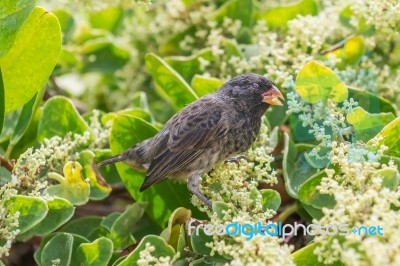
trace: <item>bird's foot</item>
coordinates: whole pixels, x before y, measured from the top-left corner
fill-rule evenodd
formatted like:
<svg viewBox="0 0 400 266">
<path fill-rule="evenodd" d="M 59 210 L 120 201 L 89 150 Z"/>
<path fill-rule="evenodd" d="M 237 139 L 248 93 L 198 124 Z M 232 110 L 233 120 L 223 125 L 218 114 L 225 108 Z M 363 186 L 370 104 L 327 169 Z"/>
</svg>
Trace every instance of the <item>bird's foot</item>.
<svg viewBox="0 0 400 266">
<path fill-rule="evenodd" d="M 188 184 L 187 184 L 189 191 L 190 191 L 208 206 L 211 211 L 212 209 L 212 204 L 210 200 L 208 199 L 200 192 L 199 187 L 199 175 L 194 175 L 189 177 Z"/>
<path fill-rule="evenodd" d="M 240 155 L 236 156 L 229 158 L 224 162 L 227 163 L 233 163 L 237 164 L 238 168 L 239 166 L 241 158 L 242 159 L 247 160 L 247 157 L 244 155 Z"/>
</svg>

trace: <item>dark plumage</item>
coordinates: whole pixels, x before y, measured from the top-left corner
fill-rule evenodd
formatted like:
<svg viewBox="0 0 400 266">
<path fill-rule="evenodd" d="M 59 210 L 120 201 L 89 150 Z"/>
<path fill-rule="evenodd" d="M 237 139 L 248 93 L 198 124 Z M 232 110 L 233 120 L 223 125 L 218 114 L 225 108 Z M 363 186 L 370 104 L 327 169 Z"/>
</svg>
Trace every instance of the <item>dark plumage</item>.
<svg viewBox="0 0 400 266">
<path fill-rule="evenodd" d="M 140 170 L 147 171 L 147 176 L 139 191 L 144 190 L 153 184 L 157 183 L 168 177 L 183 180 L 188 179 L 188 189 L 201 199 L 205 204 L 211 208 L 211 203 L 199 190 L 199 176 L 208 171 L 217 163 L 247 150 L 255 140 L 260 128 L 262 116 L 270 105 L 282 105 L 278 98 L 284 99 L 282 95 L 270 80 L 262 76 L 254 74 L 246 74 L 234 78 L 226 83 L 217 91 L 207 95 L 190 104 L 173 116 L 155 136 L 135 145 L 123 153 L 108 159 L 99 164 L 104 165 L 122 161 Z"/>
</svg>

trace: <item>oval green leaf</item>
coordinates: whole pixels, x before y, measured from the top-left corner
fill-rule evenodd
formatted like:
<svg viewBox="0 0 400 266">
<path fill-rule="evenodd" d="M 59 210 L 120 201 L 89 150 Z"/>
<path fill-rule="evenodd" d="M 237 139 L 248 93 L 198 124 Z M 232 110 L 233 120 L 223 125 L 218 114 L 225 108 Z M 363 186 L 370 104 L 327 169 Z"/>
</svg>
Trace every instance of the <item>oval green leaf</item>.
<svg viewBox="0 0 400 266">
<path fill-rule="evenodd" d="M 93 266 L 107 266 L 111 258 L 113 250 L 113 244 L 111 240 L 104 237 L 102 237 L 97 239 L 91 243 L 83 243 L 78 247 L 77 254 L 77 259 L 82 265 Z"/>
<path fill-rule="evenodd" d="M 306 64 L 303 67 L 299 72 L 296 78 L 296 90 L 299 95 L 306 101 L 312 103 L 316 103 L 319 101 L 323 101 L 325 104 L 329 98 L 330 99 L 336 102 L 341 102 L 347 99 L 348 95 L 348 91 L 344 83 L 340 81 L 340 80 L 332 70 L 325 66 L 320 64 L 315 61 L 311 61 Z"/>
<path fill-rule="evenodd" d="M 42 141 L 46 138 L 50 138 L 56 136 L 64 137 L 67 133 L 71 132 L 82 135 L 84 132 L 89 131 L 89 127 L 68 98 L 59 96 L 52 98 L 46 102 L 43 108 L 43 113 L 41 118 L 39 122 L 38 131 L 38 140 Z"/>
<path fill-rule="evenodd" d="M 0 3 L 0 15 L 1 13 L 0 22 L 0 59 L 7 54 L 10 49 L 14 43 L 17 34 L 20 28 L 34 8 L 36 1 L 34 0 L 22 0 L 18 1 L 14 0 L 2 0 Z"/>
<path fill-rule="evenodd" d="M 41 252 L 40 265 L 55 265 L 55 261 L 58 266 L 69 266 L 71 259 L 74 237 L 67 233 L 59 233 L 49 240 L 43 248 Z"/>
<path fill-rule="evenodd" d="M 305 152 L 313 148 L 313 145 L 305 144 L 301 144 L 295 145 L 293 141 L 289 137 L 289 135 L 285 133 L 284 136 L 284 144 L 283 167 L 283 175 L 285 182 L 285 186 L 286 190 L 290 196 L 296 199 L 298 198 L 298 191 L 300 186 L 310 177 L 317 172 L 307 161 L 305 157 Z"/>
<path fill-rule="evenodd" d="M 152 235 L 148 235 L 141 240 L 139 245 L 123 260 L 119 263 L 118 262 L 117 266 L 127 266 L 136 265 L 137 262 L 140 257 L 140 252 L 145 249 L 147 243 L 149 243 L 154 247 L 154 251 L 151 254 L 152 256 L 157 258 L 162 257 L 168 257 L 172 260 L 175 254 L 174 250 L 171 246 L 166 243 L 164 239 L 158 236 Z"/>
<path fill-rule="evenodd" d="M 38 224 L 29 231 L 32 235 L 46 235 L 52 232 L 68 221 L 74 213 L 75 207 L 68 201 L 64 199 L 60 198 L 55 198 L 47 200 L 48 212 L 46 216 L 42 221 L 42 222 Z"/>
<path fill-rule="evenodd" d="M 385 152 L 388 154 L 396 157 L 400 157 L 400 133 L 399 135 L 400 129 L 400 117 L 397 117 L 397 118 L 384 127 L 377 135 L 376 137 L 381 139 L 379 144 L 382 144 L 388 147 L 388 150 Z"/>
<path fill-rule="evenodd" d="M 178 73 L 161 58 L 151 53 L 150 53 L 145 56 L 146 65 L 150 73 L 159 89 L 160 94 L 164 97 L 178 110 L 184 107 L 188 104 L 196 100 L 197 96 L 190 86 L 187 83 Z"/>
<path fill-rule="evenodd" d="M 263 189 L 262 191 L 261 189 L 263 210 L 265 211 L 269 210 L 273 210 L 275 211 L 280 207 L 281 203 L 281 199 L 280 195 L 276 190 L 268 189 Z"/>
<path fill-rule="evenodd" d="M 104 179 L 100 174 L 98 170 L 94 161 L 95 155 L 91 150 L 85 150 L 80 152 L 78 161 L 83 167 L 83 171 L 82 173 L 84 178 L 88 180 L 90 187 L 90 193 L 89 197 L 93 200 L 100 200 L 106 198 L 110 193 L 112 189 L 108 183 Z"/>
<path fill-rule="evenodd" d="M 284 5 L 269 9 L 260 16 L 267 22 L 268 27 L 273 28 L 287 28 L 287 22 L 293 19 L 299 15 L 309 15 L 307 14 L 316 15 L 318 12 L 318 6 L 315 0 L 304 0 L 300 1 L 293 2 L 292 4 L 292 0 L 289 5 Z"/>
<path fill-rule="evenodd" d="M 321 181 L 326 175 L 325 171 L 321 171 L 311 177 L 304 183 L 300 187 L 298 193 L 298 197 L 301 202 L 307 205 L 310 205 L 315 208 L 320 209 L 324 208 L 324 207 L 328 208 L 332 208 L 335 206 L 336 202 L 333 195 L 327 194 L 322 194 L 318 191 L 317 187 L 320 185 Z"/>
<path fill-rule="evenodd" d="M 6 56 L 1 59 L 0 64 L 2 69 L 5 89 L 5 107 L 6 113 L 15 110 L 30 100 L 39 89 L 43 87 L 55 67 L 61 48 L 61 30 L 57 19 L 54 15 L 39 7 L 35 7 L 31 14 L 20 28 L 16 37 L 13 45 Z"/>
<path fill-rule="evenodd" d="M 191 217 L 191 211 L 185 208 L 180 208 L 176 209 L 171 215 L 169 219 L 167 228 L 162 232 L 160 236 L 170 245 L 176 250 L 178 249 L 178 244 L 182 234 L 180 228 L 186 224 L 190 219 Z"/>
<path fill-rule="evenodd" d="M 394 115 L 391 113 L 387 113 L 371 114 L 366 111 L 361 107 L 355 107 L 351 113 L 348 113 L 346 118 L 348 122 L 354 126 L 355 135 L 356 139 L 365 142 L 369 141 L 371 139 L 378 133 L 388 124 L 395 119 Z"/>
<path fill-rule="evenodd" d="M 213 57 L 211 50 L 209 48 L 200 51 L 190 56 L 185 57 L 183 56 L 173 56 L 165 58 L 165 62 L 174 69 L 184 78 L 186 82 L 190 82 L 195 74 L 199 74 L 202 73 L 200 60 L 212 61 Z"/>
<path fill-rule="evenodd" d="M 5 202 L 5 207 L 10 215 L 14 215 L 15 213 L 19 212 L 18 223 L 19 221 L 18 228 L 20 230 L 20 234 L 24 233 L 42 221 L 46 216 L 48 212 L 48 208 L 46 202 L 42 199 L 37 197 L 18 195 L 11 198 Z"/>
<path fill-rule="evenodd" d="M 209 77 L 198 75 L 194 75 L 193 80 L 192 78 L 191 84 L 195 92 L 201 97 L 207 94 L 214 92 L 220 88 L 223 84 L 223 83 L 220 79 Z"/>
<path fill-rule="evenodd" d="M 134 243 L 135 241 L 132 235 L 132 233 L 140 220 L 144 214 L 147 204 L 139 203 L 135 203 L 130 206 L 116 219 L 112 225 L 110 233 L 110 237 L 113 242 L 116 249 L 122 249 Z"/>
</svg>

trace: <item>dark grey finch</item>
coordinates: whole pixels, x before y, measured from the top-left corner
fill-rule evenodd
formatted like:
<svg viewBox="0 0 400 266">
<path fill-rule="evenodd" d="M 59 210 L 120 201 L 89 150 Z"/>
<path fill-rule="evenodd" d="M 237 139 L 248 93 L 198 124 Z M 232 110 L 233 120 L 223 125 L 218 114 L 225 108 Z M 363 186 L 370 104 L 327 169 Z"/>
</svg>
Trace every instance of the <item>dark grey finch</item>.
<svg viewBox="0 0 400 266">
<path fill-rule="evenodd" d="M 147 171 L 146 177 L 139 191 L 143 191 L 153 184 L 157 183 L 167 178 L 182 180 L 188 180 L 188 189 L 211 208 L 212 204 L 199 190 L 199 177 L 210 170 L 215 164 L 223 161 L 232 156 L 242 153 L 248 149 L 255 140 L 260 129 L 261 121 L 263 115 L 270 105 L 282 105 L 278 98 L 284 99 L 281 93 L 270 80 L 260 75 L 252 74 L 246 74 L 231 79 L 215 92 L 207 95 L 190 104 L 173 116 L 155 136 L 133 146 L 123 153 L 107 159 L 99 164 L 101 166 L 122 161 L 139 170 Z"/>
</svg>

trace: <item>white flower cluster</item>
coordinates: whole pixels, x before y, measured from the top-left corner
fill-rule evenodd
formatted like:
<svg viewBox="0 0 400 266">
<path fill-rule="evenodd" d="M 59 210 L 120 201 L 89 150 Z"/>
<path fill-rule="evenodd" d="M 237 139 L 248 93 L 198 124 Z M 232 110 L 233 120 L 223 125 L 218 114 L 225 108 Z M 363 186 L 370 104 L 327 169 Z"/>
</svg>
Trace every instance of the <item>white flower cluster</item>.
<svg viewBox="0 0 400 266">
<path fill-rule="evenodd" d="M 367 24 L 373 26 L 377 29 L 386 32 L 395 31 L 393 32 L 398 32 L 399 27 L 400 23 L 400 0 L 388 0 L 374 1 L 356 0 L 352 2 L 351 8 L 353 12 L 360 17 L 364 18 Z M 358 27 L 358 21 L 353 21 L 354 26 Z"/>
<path fill-rule="evenodd" d="M 42 193 L 49 185 L 47 178 L 46 172 L 56 172 L 61 173 L 66 162 L 76 159 L 77 153 L 85 148 L 103 148 L 108 145 L 108 140 L 110 128 L 109 125 L 103 126 L 100 122 L 99 118 L 100 114 L 97 110 L 93 110 L 93 115 L 89 117 L 90 122 L 89 124 L 91 131 L 85 131 L 82 135 L 69 133 L 64 137 L 54 136 L 49 139 L 45 139 L 38 149 L 30 148 L 19 157 L 14 165 L 11 177 L 11 181 L 0 187 L 0 239 L 7 239 L 6 244 L 0 248 L 0 257 L 7 254 L 12 242 L 19 233 L 18 226 L 18 213 L 13 216 L 9 215 L 8 210 L 3 204 L 13 196 L 18 194 L 22 194 L 49 199 L 48 195 Z"/>
<path fill-rule="evenodd" d="M 109 121 L 104 127 L 100 120 L 101 115 L 100 114 L 99 110 L 94 109 L 92 112 L 92 114 L 89 119 L 90 120 L 89 125 L 90 130 L 91 134 L 91 142 L 89 146 L 92 149 L 99 149 L 107 147 L 109 144 L 109 138 L 111 129 L 112 121 Z"/>
<path fill-rule="evenodd" d="M 346 123 L 346 114 L 350 113 L 354 107 L 358 106 L 358 103 L 351 98 L 348 100 L 343 101 L 342 105 L 340 108 L 337 103 L 329 99 L 326 106 L 321 101 L 315 104 L 306 103 L 295 91 L 287 92 L 288 114 L 298 114 L 298 117 L 302 123 L 302 127 L 309 127 L 309 133 L 314 135 L 315 138 L 320 144 L 312 151 L 315 156 L 322 147 L 330 148 L 332 140 L 333 142 L 332 136 L 337 136 L 342 142 L 345 138 L 349 138 L 353 130 L 353 128 Z M 333 133 L 328 133 L 328 129 Z"/>
<path fill-rule="evenodd" d="M 62 172 L 62 168 L 66 162 L 72 160 L 75 153 L 78 149 L 89 145 L 91 135 L 89 130 L 82 135 L 69 133 L 63 138 L 56 136 L 49 139 L 45 139 L 42 145 L 37 149 L 29 148 L 25 153 L 21 154 L 16 163 L 13 170 L 13 176 L 18 187 L 23 188 L 28 191 L 37 187 L 41 183 L 40 178 L 43 170 Z"/>
<path fill-rule="evenodd" d="M 263 211 L 261 193 L 254 199 L 254 191 L 258 192 L 257 186 L 261 183 L 266 183 L 273 184 L 277 183 L 276 172 L 272 169 L 271 164 L 274 159 L 270 154 L 273 150 L 273 144 L 268 134 L 268 127 L 264 119 L 258 138 L 252 148 L 245 154 L 248 159 L 240 159 L 239 163 L 223 163 L 217 166 L 208 174 L 203 176 L 201 187 L 204 194 L 214 202 L 218 201 L 222 201 L 229 205 L 229 209 L 224 212 L 224 217 L 221 217 L 202 206 L 202 203 L 195 197 L 191 198 L 195 205 L 209 214 L 211 223 L 215 225 L 236 222 L 242 224 L 249 223 L 253 224 L 259 222 L 266 223 L 276 212 L 272 210 Z M 294 265 L 290 254 L 292 250 L 289 246 L 283 244 L 281 239 L 276 237 L 255 235 L 251 240 L 246 240 L 245 237 L 239 236 L 230 237 L 214 235 L 213 242 L 206 244 L 212 249 L 211 255 L 218 254 L 228 256 L 232 258 L 228 265 Z"/>
<path fill-rule="evenodd" d="M 400 233 L 398 229 L 400 225 L 400 214 L 398 210 L 400 206 L 400 188 L 390 189 L 383 184 L 389 173 L 392 178 L 400 178 L 399 168 L 393 162 L 381 163 L 381 156 L 386 147 L 381 147 L 377 152 L 368 151 L 364 148 L 348 143 L 341 143 L 333 142 L 331 160 L 337 171 L 330 169 L 326 169 L 327 177 L 323 178 L 318 190 L 322 193 L 334 195 L 337 204 L 331 209 L 323 208 L 324 215 L 318 222 L 323 225 L 334 224 L 349 224 L 350 230 L 364 226 L 379 226 L 383 228 L 383 236 L 360 234 L 350 234 L 337 238 L 322 236 L 316 236 L 315 240 L 319 245 L 315 252 L 323 263 L 329 264 L 339 259 L 346 265 L 399 265 L 400 261 L 400 240 Z M 379 257 L 375 254 L 385 254 Z"/>
<path fill-rule="evenodd" d="M 14 184 L 10 183 L 0 187 L 0 239 L 5 241 L 4 245 L 0 245 L 0 258 L 5 257 L 9 255 L 9 250 L 11 247 L 13 241 L 19 232 L 18 228 L 19 222 L 18 220 L 19 216 L 19 212 L 17 212 L 13 215 L 11 215 L 6 207 L 4 206 L 5 202 L 15 195 L 16 195 L 18 190 L 14 189 Z"/>
<path fill-rule="evenodd" d="M 400 187 L 389 189 L 385 184 L 384 180 L 388 178 L 396 179 L 400 178 L 398 166 L 391 161 L 383 163 L 383 154 L 387 147 L 377 145 L 380 140 L 374 139 L 370 145 L 359 143 L 350 143 L 346 141 L 352 133 L 352 127 L 347 125 L 345 121 L 345 115 L 358 105 L 353 99 L 345 100 L 340 108 L 336 103 L 329 101 L 327 105 L 319 103 L 313 105 L 306 103 L 294 92 L 289 92 L 287 96 L 289 109 L 288 113 L 297 114 L 304 127 L 309 126 L 310 131 L 320 144 L 316 147 L 327 147 L 332 150 L 325 155 L 331 160 L 332 169 L 325 169 L 327 177 L 323 178 L 318 188 L 320 193 L 333 195 L 336 201 L 335 207 L 331 209 L 323 208 L 323 217 L 318 221 L 313 221 L 322 225 L 337 224 L 349 224 L 350 230 L 363 226 L 381 226 L 385 230 L 383 236 L 360 235 L 351 233 L 341 237 L 334 237 L 318 235 L 314 240 L 319 244 L 315 252 L 323 263 L 330 264 L 338 260 L 347 265 L 399 265 L 400 257 L 398 251 L 400 246 L 398 229 L 400 225 L 400 215 L 397 210 L 400 206 Z M 328 129 L 335 133 L 333 138 L 327 133 Z M 376 251 L 386 256 L 376 256 Z"/>
<path fill-rule="evenodd" d="M 149 243 L 145 243 L 145 247 L 139 254 L 139 258 L 137 262 L 136 262 L 138 266 L 145 266 L 149 265 L 162 266 L 167 266 L 171 265 L 171 258 L 169 257 L 155 257 L 151 254 L 155 251 L 155 247 Z"/>
</svg>

